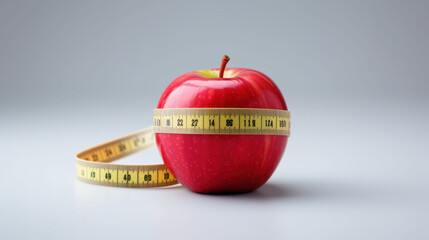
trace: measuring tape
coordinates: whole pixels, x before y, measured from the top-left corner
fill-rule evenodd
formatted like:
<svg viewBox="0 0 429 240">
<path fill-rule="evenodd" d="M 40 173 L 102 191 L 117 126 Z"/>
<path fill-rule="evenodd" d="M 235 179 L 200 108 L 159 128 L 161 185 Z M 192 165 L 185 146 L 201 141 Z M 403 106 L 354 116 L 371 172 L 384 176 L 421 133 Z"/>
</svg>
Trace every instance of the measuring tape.
<svg viewBox="0 0 429 240">
<path fill-rule="evenodd" d="M 233 108 L 172 108 L 168 109 L 154 109 L 154 126 L 82 151 L 76 155 L 76 173 L 79 180 L 86 183 L 109 186 L 142 188 L 163 187 L 178 184 L 177 180 L 163 164 L 151 165 L 129 165 L 111 164 L 110 162 L 147 149 L 155 145 L 154 133 L 197 134 L 245 134 L 274 135 L 290 136 L 290 113 L 285 110 L 263 109 Z"/>
</svg>

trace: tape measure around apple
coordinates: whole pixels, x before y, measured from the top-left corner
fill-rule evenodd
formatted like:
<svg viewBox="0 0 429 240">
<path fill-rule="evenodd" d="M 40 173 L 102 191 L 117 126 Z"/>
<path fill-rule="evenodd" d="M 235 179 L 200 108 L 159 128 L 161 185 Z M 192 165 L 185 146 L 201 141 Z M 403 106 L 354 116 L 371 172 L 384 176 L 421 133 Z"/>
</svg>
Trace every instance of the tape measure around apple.
<svg viewBox="0 0 429 240">
<path fill-rule="evenodd" d="M 283 154 L 290 131 L 290 114 L 287 110 L 286 104 L 280 91 L 271 79 L 259 72 L 248 69 L 232 68 L 224 69 L 229 59 L 225 54 L 220 69 L 201 70 L 185 74 L 175 79 L 167 88 L 161 97 L 158 106 L 154 111 L 154 126 L 80 152 L 76 157 L 76 172 L 78 180 L 88 183 L 108 186 L 145 188 L 170 186 L 180 183 L 194 192 L 204 193 L 241 192 L 252 191 L 263 185 L 273 173 Z M 128 165 L 114 164 L 110 162 L 152 147 L 156 143 L 165 164 L 149 165 Z"/>
</svg>

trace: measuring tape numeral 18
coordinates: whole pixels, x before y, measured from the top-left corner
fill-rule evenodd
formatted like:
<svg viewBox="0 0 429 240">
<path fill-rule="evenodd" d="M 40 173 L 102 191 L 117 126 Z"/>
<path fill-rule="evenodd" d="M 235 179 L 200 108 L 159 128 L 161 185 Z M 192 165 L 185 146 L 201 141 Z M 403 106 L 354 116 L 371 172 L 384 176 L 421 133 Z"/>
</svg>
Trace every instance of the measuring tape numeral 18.
<svg viewBox="0 0 429 240">
<path fill-rule="evenodd" d="M 281 135 L 290 136 L 290 113 L 284 110 L 264 109 L 224 108 L 176 108 L 172 109 L 154 109 L 154 126 L 134 133 L 80 152 L 76 157 L 76 170 L 77 178 L 83 182 L 100 185 L 120 187 L 135 187 L 140 188 L 163 187 L 178 184 L 177 180 L 163 164 L 151 165 L 129 165 L 111 164 L 110 162 L 149 148 L 155 145 L 154 133 L 202 134 L 248 134 Z"/>
</svg>

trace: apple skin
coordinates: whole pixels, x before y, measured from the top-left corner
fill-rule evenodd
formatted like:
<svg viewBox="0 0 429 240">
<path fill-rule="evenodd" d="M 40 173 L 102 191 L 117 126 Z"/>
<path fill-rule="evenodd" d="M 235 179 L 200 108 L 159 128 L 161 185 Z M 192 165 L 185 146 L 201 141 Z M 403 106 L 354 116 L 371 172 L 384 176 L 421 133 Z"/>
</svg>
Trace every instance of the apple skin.
<svg viewBox="0 0 429 240">
<path fill-rule="evenodd" d="M 166 166 L 182 185 L 195 192 L 202 193 L 236 193 L 253 191 L 263 185 L 271 177 L 283 155 L 288 140 L 288 136 L 270 135 L 213 135 L 156 133 L 156 143 Z M 255 108 L 288 110 L 285 101 L 279 89 L 269 77 L 255 70 L 239 68 L 227 68 L 225 72 L 224 78 L 216 78 L 220 69 L 214 69 L 190 72 L 182 75 L 175 79 L 166 89 L 159 100 L 158 109 L 169 108 Z"/>
</svg>

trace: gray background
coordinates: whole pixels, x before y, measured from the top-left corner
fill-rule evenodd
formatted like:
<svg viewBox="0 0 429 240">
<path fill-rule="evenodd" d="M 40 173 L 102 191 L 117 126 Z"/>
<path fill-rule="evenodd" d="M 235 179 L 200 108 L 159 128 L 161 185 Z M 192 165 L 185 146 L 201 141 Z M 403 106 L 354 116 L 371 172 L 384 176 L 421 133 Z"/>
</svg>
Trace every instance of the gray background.
<svg viewBox="0 0 429 240">
<path fill-rule="evenodd" d="M 8 1 L 0 0 L 0 139 L 1 157 L 0 238 L 25 239 L 43 238 L 120 239 L 130 238 L 211 239 L 229 238 L 254 239 L 429 239 L 427 226 L 429 210 L 428 171 L 429 5 L 428 1 L 210 1 Z M 80 150 L 151 125 L 151 113 L 164 89 L 177 76 L 188 71 L 218 67 L 222 54 L 230 54 L 230 66 L 257 69 L 269 75 L 282 90 L 292 115 L 292 135 L 282 162 L 269 182 L 256 192 L 240 195 L 210 196 L 193 193 L 182 187 L 167 189 L 121 189 L 82 184 L 75 179 L 74 156 Z M 121 162 L 161 162 L 158 152 L 154 149 Z"/>
</svg>

